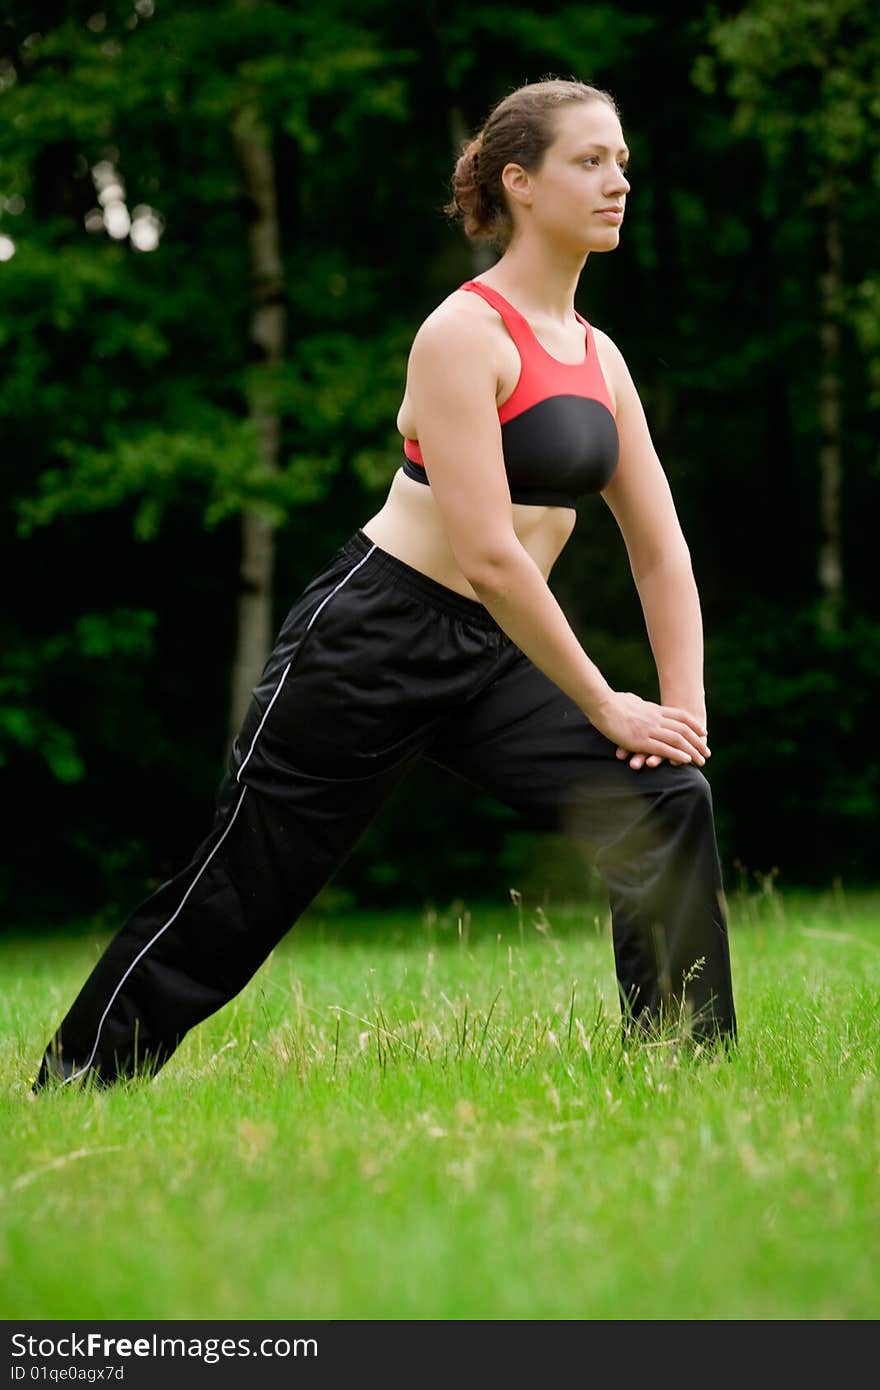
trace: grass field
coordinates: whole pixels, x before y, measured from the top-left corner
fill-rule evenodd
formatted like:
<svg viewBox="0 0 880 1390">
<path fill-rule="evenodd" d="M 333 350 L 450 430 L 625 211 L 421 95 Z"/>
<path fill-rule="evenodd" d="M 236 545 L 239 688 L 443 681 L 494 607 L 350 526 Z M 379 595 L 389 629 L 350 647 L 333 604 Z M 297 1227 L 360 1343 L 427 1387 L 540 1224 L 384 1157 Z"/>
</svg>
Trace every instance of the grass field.
<svg viewBox="0 0 880 1390">
<path fill-rule="evenodd" d="M 156 1080 L 101 1092 L 70 1088 L 33 1096 L 28 1089 L 44 1044 L 79 989 L 107 933 L 0 944 L 2 1107 L 0 1130 L 0 1315 L 7 1319 L 94 1318 L 613 1318 L 876 1318 L 880 1312 L 880 1014 L 880 895 L 781 896 L 770 892 L 731 895 L 731 943 L 741 1045 L 733 1060 L 692 1058 L 667 1045 L 621 1050 L 607 913 L 603 905 L 529 910 L 516 903 L 436 914 L 356 915 L 341 922 L 314 911 L 300 922 L 236 999 L 190 1034 Z"/>
</svg>

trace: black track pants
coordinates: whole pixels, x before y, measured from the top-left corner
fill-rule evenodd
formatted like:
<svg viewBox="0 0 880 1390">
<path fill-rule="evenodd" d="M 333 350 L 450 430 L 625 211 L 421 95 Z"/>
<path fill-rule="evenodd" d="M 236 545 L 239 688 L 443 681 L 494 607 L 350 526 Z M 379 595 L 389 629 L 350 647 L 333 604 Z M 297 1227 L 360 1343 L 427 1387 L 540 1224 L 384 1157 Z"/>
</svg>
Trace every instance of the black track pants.
<svg viewBox="0 0 880 1390">
<path fill-rule="evenodd" d="M 609 890 L 617 974 L 625 1018 L 649 1023 L 675 1010 L 689 1018 L 693 1035 L 735 1037 L 726 920 L 709 782 L 692 764 L 636 771 L 615 756 L 615 746 L 510 640 L 482 604 L 454 593 L 379 548 L 359 529 L 300 594 L 286 618 L 236 739 L 218 792 L 213 828 L 184 868 L 137 907 L 101 956 L 44 1054 L 34 1089 L 55 1078 L 67 1083 L 90 1072 L 98 1083 L 162 1067 L 189 1030 L 236 995 L 345 859 L 401 778 L 423 756 L 514 806 L 531 826 L 583 837 Z"/>
</svg>

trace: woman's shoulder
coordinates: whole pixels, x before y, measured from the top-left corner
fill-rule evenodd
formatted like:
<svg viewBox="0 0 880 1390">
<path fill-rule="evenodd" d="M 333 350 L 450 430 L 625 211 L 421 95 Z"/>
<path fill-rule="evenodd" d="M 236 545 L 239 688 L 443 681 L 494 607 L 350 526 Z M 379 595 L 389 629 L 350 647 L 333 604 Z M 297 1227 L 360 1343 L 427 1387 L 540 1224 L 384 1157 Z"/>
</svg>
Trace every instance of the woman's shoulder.
<svg viewBox="0 0 880 1390">
<path fill-rule="evenodd" d="M 417 329 L 413 342 L 427 343 L 442 348 L 444 344 L 467 353 L 484 353 L 488 345 L 497 340 L 497 312 L 479 295 L 458 287 L 452 291 L 426 316 Z"/>
<path fill-rule="evenodd" d="M 594 339 L 599 347 L 605 350 L 608 355 L 622 356 L 619 349 L 614 341 L 608 333 L 596 326 L 594 322 L 590 319 L 590 326 Z"/>
<path fill-rule="evenodd" d="M 631 379 L 625 359 L 621 351 L 609 334 L 595 326 L 591 321 L 590 326 L 596 350 L 616 411 L 617 405 L 627 381 Z"/>
<path fill-rule="evenodd" d="M 418 326 L 418 332 L 425 328 L 440 335 L 444 331 L 454 334 L 462 327 L 469 328 L 481 322 L 487 324 L 499 315 L 480 295 L 476 295 L 459 285 L 437 304 Z"/>
</svg>

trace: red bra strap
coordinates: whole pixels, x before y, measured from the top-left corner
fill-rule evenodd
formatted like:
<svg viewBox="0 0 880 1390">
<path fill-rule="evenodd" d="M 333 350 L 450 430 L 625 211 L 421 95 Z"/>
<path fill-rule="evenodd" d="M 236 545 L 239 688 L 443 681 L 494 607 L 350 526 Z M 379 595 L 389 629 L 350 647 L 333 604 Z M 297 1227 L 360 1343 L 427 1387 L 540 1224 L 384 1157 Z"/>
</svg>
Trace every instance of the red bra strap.
<svg viewBox="0 0 880 1390">
<path fill-rule="evenodd" d="M 508 300 L 492 287 L 480 282 L 470 280 L 463 283 L 459 288 L 477 293 L 487 301 L 501 316 L 521 354 L 524 346 L 528 352 L 531 348 L 534 335 L 526 319 Z"/>
</svg>

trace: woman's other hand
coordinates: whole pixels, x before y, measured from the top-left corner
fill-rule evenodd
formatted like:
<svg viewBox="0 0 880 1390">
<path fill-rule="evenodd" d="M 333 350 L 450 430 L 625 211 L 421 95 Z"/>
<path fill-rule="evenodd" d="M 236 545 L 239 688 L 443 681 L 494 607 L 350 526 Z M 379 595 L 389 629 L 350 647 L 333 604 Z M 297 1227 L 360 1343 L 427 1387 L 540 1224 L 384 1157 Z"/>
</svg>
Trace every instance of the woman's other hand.
<svg viewBox="0 0 880 1390">
<path fill-rule="evenodd" d="M 597 728 L 616 743 L 618 758 L 633 754 L 632 766 L 637 769 L 644 765 L 657 766 L 665 757 L 674 765 L 690 762 L 702 767 L 710 754 L 706 738 L 706 724 L 691 711 L 678 705 L 666 705 L 644 700 L 634 693 L 611 690 L 588 717 Z"/>
<path fill-rule="evenodd" d="M 659 766 L 662 762 L 667 760 L 664 756 L 656 754 L 649 755 L 642 752 L 635 752 L 619 745 L 615 753 L 619 761 L 629 759 L 630 766 L 635 770 L 640 770 L 643 766 L 652 768 Z M 707 733 L 707 728 L 705 707 L 692 706 L 689 711 L 699 722 L 699 727 Z M 671 758 L 669 760 L 672 765 L 681 765 L 680 760 Z M 705 753 L 707 760 L 711 755 L 711 751 L 706 744 Z"/>
<path fill-rule="evenodd" d="M 634 753 L 630 756 L 630 750 L 618 747 L 617 756 L 621 761 L 629 757 L 630 766 L 635 770 L 640 770 L 643 766 L 650 767 L 655 767 L 667 759 L 658 755 L 647 755 L 643 753 Z M 669 760 L 672 765 L 681 765 L 679 760 L 671 758 Z M 707 757 L 712 755 L 708 752 Z"/>
</svg>

